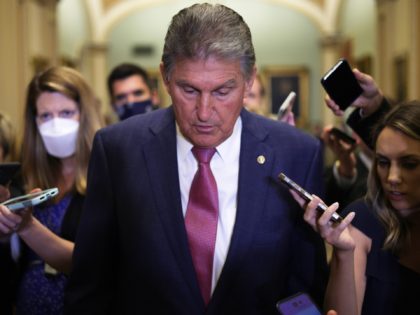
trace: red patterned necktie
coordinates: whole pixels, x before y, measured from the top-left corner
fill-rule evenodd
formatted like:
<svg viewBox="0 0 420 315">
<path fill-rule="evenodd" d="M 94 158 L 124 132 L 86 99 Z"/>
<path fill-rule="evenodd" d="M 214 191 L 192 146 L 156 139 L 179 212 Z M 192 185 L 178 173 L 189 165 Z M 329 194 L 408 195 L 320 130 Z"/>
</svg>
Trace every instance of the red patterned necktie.
<svg viewBox="0 0 420 315">
<path fill-rule="evenodd" d="M 217 184 L 210 168 L 210 161 L 216 151 L 216 148 L 202 148 L 194 147 L 192 151 L 199 164 L 197 171 L 192 182 L 189 197 L 185 220 L 186 228 L 188 236 L 189 245 L 197 277 L 202 295 L 206 305 L 208 304 L 211 294 L 211 289 L 214 251 L 217 231 L 218 213 L 218 199 Z"/>
</svg>

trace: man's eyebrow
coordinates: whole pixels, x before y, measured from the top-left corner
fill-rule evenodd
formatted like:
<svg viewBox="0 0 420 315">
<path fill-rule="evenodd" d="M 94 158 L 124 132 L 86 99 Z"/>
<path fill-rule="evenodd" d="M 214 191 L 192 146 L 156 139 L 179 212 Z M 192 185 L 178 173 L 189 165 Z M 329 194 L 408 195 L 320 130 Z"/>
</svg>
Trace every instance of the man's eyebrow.
<svg viewBox="0 0 420 315">
<path fill-rule="evenodd" d="M 237 81 L 235 79 L 231 79 L 223 83 L 218 87 L 216 89 L 222 88 L 225 87 L 230 87 L 235 86 L 237 85 Z"/>
<path fill-rule="evenodd" d="M 120 93 L 116 94 L 116 97 L 123 97 L 133 93 L 145 92 L 145 89 L 138 88 L 140 89 L 136 89 L 122 93 Z"/>
<path fill-rule="evenodd" d="M 179 79 L 175 81 L 176 84 L 182 86 L 194 86 L 191 83 L 183 79 Z"/>
<path fill-rule="evenodd" d="M 237 82 L 235 79 L 230 79 L 216 86 L 215 90 L 226 87 L 236 86 Z M 178 80 L 176 80 L 175 83 L 180 86 L 188 86 L 194 88 L 196 88 L 193 83 L 187 81 L 182 79 Z"/>
</svg>

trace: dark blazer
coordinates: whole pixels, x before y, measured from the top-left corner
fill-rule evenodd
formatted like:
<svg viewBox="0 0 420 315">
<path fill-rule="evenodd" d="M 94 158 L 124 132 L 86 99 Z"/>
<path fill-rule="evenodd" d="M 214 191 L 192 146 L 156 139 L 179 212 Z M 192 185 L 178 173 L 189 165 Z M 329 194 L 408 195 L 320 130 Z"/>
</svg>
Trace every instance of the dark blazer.
<svg viewBox="0 0 420 315">
<path fill-rule="evenodd" d="M 206 308 L 201 297 L 190 254 L 181 206 L 176 149 L 176 133 L 173 107 L 135 117 L 99 131 L 95 137 L 89 169 L 87 194 L 74 253 L 74 265 L 67 289 L 64 314 L 278 314 L 275 308 L 276 301 L 298 291 L 307 291 L 320 303 L 326 281 L 326 262 L 323 242 L 302 219 L 302 211 L 284 186 L 278 183 L 277 175 L 282 171 L 309 190 L 321 194 L 322 185 L 322 165 L 319 142 L 295 128 L 279 122 L 270 120 L 243 110 L 241 114 L 243 125 L 241 141 L 240 164 L 236 221 L 226 261 L 210 303 Z M 258 156 L 265 156 L 265 163 L 257 163 Z"/>
<path fill-rule="evenodd" d="M 352 202 L 362 197 L 366 194 L 367 190 L 367 181 L 369 170 L 366 166 L 362 161 L 357 152 L 356 153 L 356 161 L 357 177 L 355 182 L 351 185 L 345 189 L 339 186 L 335 177 L 333 173 L 333 166 L 329 167 L 325 170 L 324 176 L 326 188 L 325 189 L 325 197 L 324 202 L 329 205 L 335 202 L 339 202 L 340 209 L 343 209 Z"/>
<path fill-rule="evenodd" d="M 382 102 L 379 108 L 374 113 L 367 117 L 362 118 L 360 115 L 360 109 L 356 108 L 350 115 L 346 122 L 359 136 L 372 150 L 375 145 L 372 138 L 373 134 L 372 133 L 375 127 L 381 120 L 391 108 L 390 102 L 385 98 L 383 98 Z"/>
</svg>

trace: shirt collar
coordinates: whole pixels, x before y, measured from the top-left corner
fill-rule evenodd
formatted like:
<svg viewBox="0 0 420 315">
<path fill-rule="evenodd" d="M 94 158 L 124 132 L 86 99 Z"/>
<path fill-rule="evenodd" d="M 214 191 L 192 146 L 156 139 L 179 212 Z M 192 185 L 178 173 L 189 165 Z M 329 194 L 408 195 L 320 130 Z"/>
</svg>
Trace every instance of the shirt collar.
<svg viewBox="0 0 420 315">
<path fill-rule="evenodd" d="M 228 157 L 232 155 L 232 152 L 237 152 L 239 155 L 240 141 L 242 129 L 242 121 L 240 116 L 238 116 L 233 129 L 232 133 L 226 140 L 216 147 L 217 153 L 221 158 L 224 162 Z M 176 129 L 177 149 L 179 156 L 183 159 L 187 158 L 191 151 L 193 144 L 188 141 L 181 132 L 178 124 L 176 121 Z"/>
</svg>

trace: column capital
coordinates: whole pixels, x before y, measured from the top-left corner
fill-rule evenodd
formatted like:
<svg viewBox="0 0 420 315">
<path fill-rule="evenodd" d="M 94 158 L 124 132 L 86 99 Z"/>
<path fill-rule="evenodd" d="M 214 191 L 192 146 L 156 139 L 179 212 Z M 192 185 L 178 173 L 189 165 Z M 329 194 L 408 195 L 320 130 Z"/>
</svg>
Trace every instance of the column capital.
<svg viewBox="0 0 420 315">
<path fill-rule="evenodd" d="M 108 45 L 106 42 L 94 41 L 90 41 L 92 42 L 87 42 L 84 46 L 84 48 L 88 51 L 95 52 L 99 52 L 104 53 L 108 51 Z"/>
<path fill-rule="evenodd" d="M 342 45 L 345 40 L 345 37 L 339 33 L 334 33 L 336 34 L 330 34 L 325 36 L 320 39 L 320 43 L 322 48 L 327 48 L 336 47 Z"/>
<path fill-rule="evenodd" d="M 395 2 L 397 0 L 376 0 L 377 5 L 380 5 L 391 2 Z"/>
<path fill-rule="evenodd" d="M 34 0 L 34 2 L 36 2 L 41 5 L 44 6 L 52 5 L 54 6 L 58 4 L 59 0 Z"/>
</svg>

